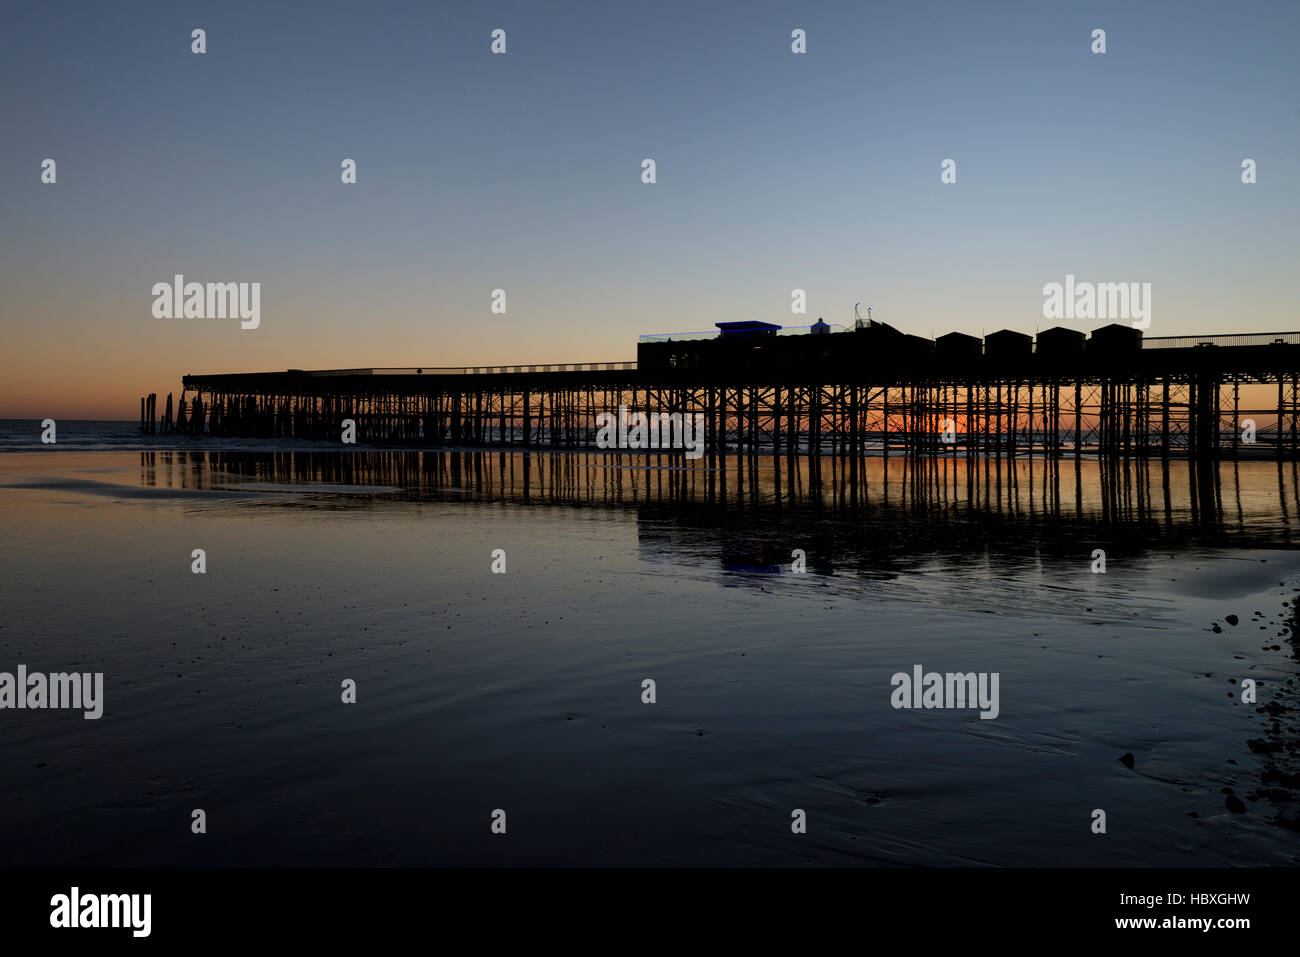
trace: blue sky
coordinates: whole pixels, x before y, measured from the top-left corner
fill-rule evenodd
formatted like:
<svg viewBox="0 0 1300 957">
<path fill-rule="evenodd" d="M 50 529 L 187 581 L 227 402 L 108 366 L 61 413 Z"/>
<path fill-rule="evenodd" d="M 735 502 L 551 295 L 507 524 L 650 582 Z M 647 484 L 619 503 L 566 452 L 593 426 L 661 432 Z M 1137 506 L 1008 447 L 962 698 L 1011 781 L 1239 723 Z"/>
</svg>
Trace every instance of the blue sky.
<svg viewBox="0 0 1300 957">
<path fill-rule="evenodd" d="M 1300 148 L 1300 3 L 385 3 L 125 3 L 10 6 L 0 36 L 0 200 L 5 354 L 0 373 L 25 400 L 0 393 L 0 414 L 26 414 L 26 399 L 86 411 L 174 387 L 185 372 L 379 365 L 432 365 L 630 359 L 638 333 L 702 329 L 724 319 L 851 322 L 854 301 L 871 302 L 876 317 L 921 335 L 1042 328 L 1042 284 L 1064 278 L 1153 283 L 1153 335 L 1293 329 Z M 262 281 L 262 326 L 153 319 L 150 288 L 178 272 L 196 280 Z M 791 289 L 808 291 L 809 316 L 790 315 Z M 507 30 L 507 54 L 489 53 L 491 29 Z M 358 184 L 340 184 L 342 159 L 358 161 Z M 58 184 L 40 183 L 41 160 L 57 159 Z M 507 315 L 488 311 L 492 289 L 507 290 Z M 206 29 L 208 53 L 190 53 L 192 28 Z M 792 29 L 807 31 L 808 53 L 790 53 Z M 640 182 L 643 158 L 656 159 L 658 183 Z M 943 159 L 957 161 L 957 184 L 939 182 Z M 1241 184 L 1240 162 L 1258 163 L 1258 183 Z M 1107 53 L 1090 52 L 1092 29 L 1106 29 Z"/>
</svg>

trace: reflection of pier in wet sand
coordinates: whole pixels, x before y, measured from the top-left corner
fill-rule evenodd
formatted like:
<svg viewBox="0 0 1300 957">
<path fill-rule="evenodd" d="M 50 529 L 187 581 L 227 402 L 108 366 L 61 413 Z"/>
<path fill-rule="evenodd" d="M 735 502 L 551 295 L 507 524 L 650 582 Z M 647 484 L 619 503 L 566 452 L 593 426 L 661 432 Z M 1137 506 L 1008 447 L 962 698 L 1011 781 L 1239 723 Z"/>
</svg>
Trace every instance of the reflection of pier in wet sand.
<svg viewBox="0 0 1300 957">
<path fill-rule="evenodd" d="M 835 566 L 847 561 L 833 555 L 869 534 L 896 553 L 1004 547 L 1018 553 L 1031 543 L 1048 552 L 1068 550 L 1073 560 L 1081 543 L 1106 541 L 1113 547 L 1157 548 L 1192 541 L 1229 547 L 1292 547 L 1291 517 L 1300 511 L 1300 462 L 1286 461 L 1120 459 L 1028 456 L 911 456 L 866 458 L 857 469 L 845 469 L 833 459 L 810 463 L 802 457 L 709 456 L 693 463 L 679 457 L 587 452 L 454 451 L 238 452 L 205 450 L 142 452 L 143 482 L 178 487 L 196 483 L 228 489 L 252 482 L 297 487 L 320 484 L 389 488 L 383 498 L 438 501 L 471 501 L 637 510 L 640 515 L 669 514 L 680 527 L 748 529 L 757 540 L 763 528 L 824 528 L 829 538 L 821 560 Z"/>
</svg>

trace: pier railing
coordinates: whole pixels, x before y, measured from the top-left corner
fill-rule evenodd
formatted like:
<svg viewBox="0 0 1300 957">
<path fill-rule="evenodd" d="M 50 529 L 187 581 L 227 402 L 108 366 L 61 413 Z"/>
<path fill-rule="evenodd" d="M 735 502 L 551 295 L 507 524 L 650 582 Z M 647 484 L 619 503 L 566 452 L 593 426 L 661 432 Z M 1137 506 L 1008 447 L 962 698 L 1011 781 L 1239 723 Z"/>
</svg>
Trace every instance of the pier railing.
<svg viewBox="0 0 1300 957">
<path fill-rule="evenodd" d="M 1144 338 L 1142 343 L 1143 349 L 1247 346 L 1280 345 L 1300 345 L 1300 332 L 1277 332 L 1275 333 L 1262 333 Z"/>
<path fill-rule="evenodd" d="M 458 367 L 382 367 L 324 370 L 290 370 L 290 372 L 310 376 L 382 376 L 405 375 L 458 375 L 563 372 L 610 371 L 636 370 L 638 364 L 634 361 L 613 362 L 561 363 Z"/>
</svg>

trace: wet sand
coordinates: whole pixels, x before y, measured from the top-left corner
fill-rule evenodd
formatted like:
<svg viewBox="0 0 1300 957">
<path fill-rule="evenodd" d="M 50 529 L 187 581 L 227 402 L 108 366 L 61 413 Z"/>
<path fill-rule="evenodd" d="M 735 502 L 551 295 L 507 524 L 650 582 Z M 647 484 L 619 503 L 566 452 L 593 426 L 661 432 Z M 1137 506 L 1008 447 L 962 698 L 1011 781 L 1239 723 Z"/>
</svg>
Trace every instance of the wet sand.
<svg viewBox="0 0 1300 957">
<path fill-rule="evenodd" d="M 1300 850 L 1293 814 L 1297 654 L 1290 638 L 1300 563 L 1292 544 L 1296 470 L 1270 462 L 1226 463 L 1210 477 L 1184 464 L 1107 469 L 1096 463 L 979 463 L 974 476 L 958 461 L 918 471 L 899 460 L 871 463 L 859 488 L 810 487 L 807 475 L 705 458 L 698 463 L 590 454 L 68 452 L 0 455 L 1 670 L 104 671 L 105 715 L 95 722 L 70 712 L 2 710 L 4 865 L 864 864 L 869 865 L 1293 865 Z M 900 710 L 890 706 L 891 675 L 913 668 L 1000 674 L 1000 716 L 982 721 L 975 710 Z M 1258 682 L 1258 705 L 1240 703 L 1242 678 Z M 192 809 L 206 810 L 208 834 L 190 834 Z M 191 574 L 191 549 L 206 549 L 207 574 Z M 507 836 L 490 833 L 495 808 L 508 812 Z M 807 811 L 807 834 L 790 833 L 793 809 Z M 792 574 L 792 550 L 807 553 L 808 574 Z M 340 685 L 356 680 L 357 704 L 341 703 Z M 1093 810 L 1106 811 L 1107 834 L 1091 833 Z M 1107 573 L 1091 572 L 1095 548 L 1107 550 Z M 656 681 L 657 703 L 641 703 L 645 678 Z M 491 573 L 496 548 L 506 551 L 507 573 Z"/>
</svg>

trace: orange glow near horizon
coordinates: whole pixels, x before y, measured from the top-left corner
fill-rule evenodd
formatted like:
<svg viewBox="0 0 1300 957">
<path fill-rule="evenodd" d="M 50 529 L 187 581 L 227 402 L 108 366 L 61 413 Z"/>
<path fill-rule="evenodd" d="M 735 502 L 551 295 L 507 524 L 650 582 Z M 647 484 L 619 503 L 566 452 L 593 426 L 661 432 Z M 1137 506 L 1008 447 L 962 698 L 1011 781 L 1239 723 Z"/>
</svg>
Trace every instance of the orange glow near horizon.
<svg viewBox="0 0 1300 957">
<path fill-rule="evenodd" d="M 21 280 L 4 306 L 5 347 L 0 357 L 0 418 L 138 419 L 140 395 L 158 393 L 160 410 L 169 391 L 179 396 L 183 374 L 406 366 L 459 366 L 624 361 L 634 360 L 639 334 L 711 330 L 717 321 L 758 316 L 788 326 L 806 325 L 820 314 L 836 324 L 851 325 L 851 305 L 837 313 L 818 297 L 810 299 L 808 315 L 790 315 L 787 294 L 773 287 L 737 301 L 724 301 L 715 289 L 697 289 L 698 297 L 660 290 L 610 314 L 606 304 L 619 298 L 611 290 L 589 289 L 581 304 L 556 290 L 541 290 L 532 298 L 514 294 L 505 316 L 490 314 L 488 297 L 451 299 L 434 312 L 412 308 L 409 301 L 381 308 L 369 299 L 370 290 L 343 290 L 327 301 L 281 301 L 276 289 L 263 290 L 260 327 L 243 331 L 237 319 L 158 319 L 151 316 L 148 284 L 141 282 L 141 296 L 101 301 L 85 290 L 60 292 L 53 304 L 40 302 L 41 283 L 31 277 Z M 1158 316 L 1148 335 L 1182 335 L 1281 330 L 1295 325 L 1284 308 L 1254 310 L 1249 326 L 1225 327 L 1212 302 L 1183 321 L 1163 323 Z M 976 335 L 999 328 L 1018 328 L 1031 332 L 1052 324 L 1037 316 L 1012 322 L 989 315 L 967 315 L 963 320 L 913 319 L 880 309 L 876 317 L 908 332 L 927 336 L 953 329 Z M 934 287 L 916 303 L 921 316 L 958 316 L 961 285 Z M 1265 396 L 1254 408 L 1276 408 L 1276 402 Z M 1008 305 L 992 302 L 994 314 Z M 847 285 L 834 298 L 848 296 Z"/>
</svg>

